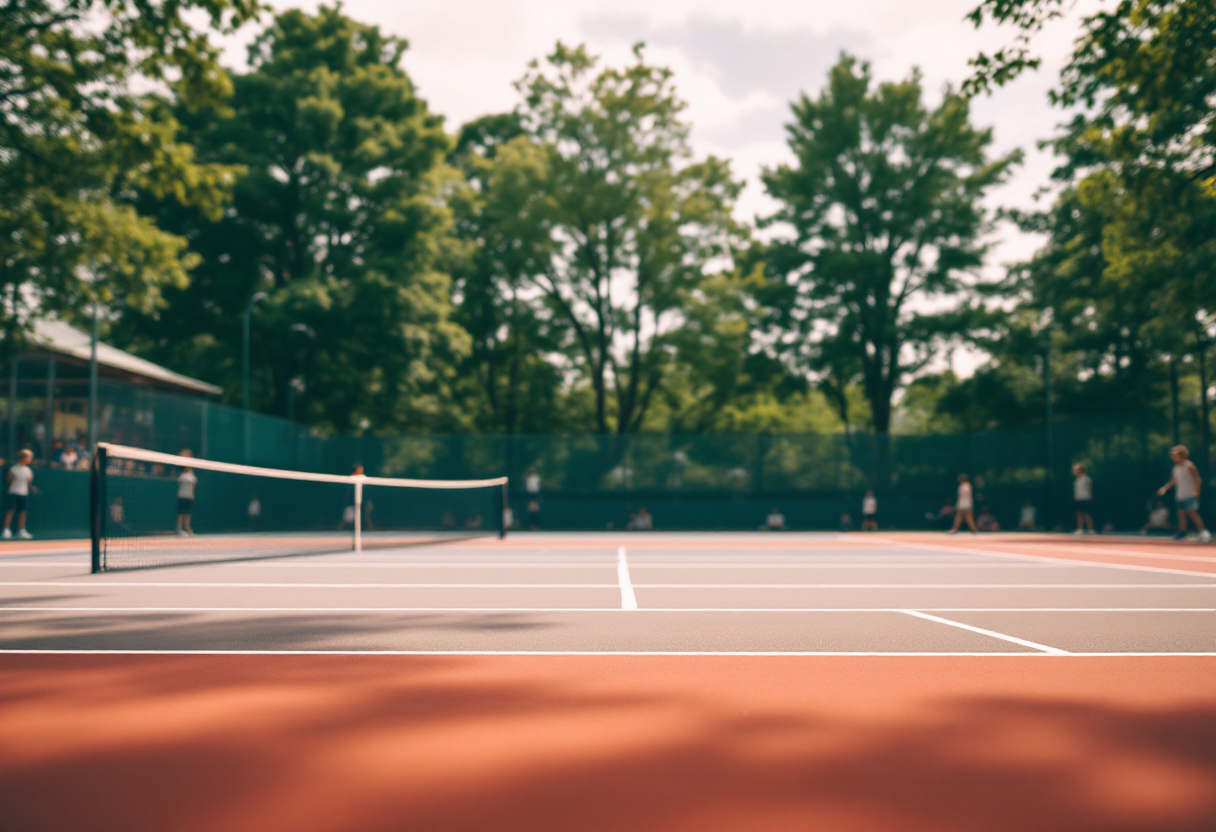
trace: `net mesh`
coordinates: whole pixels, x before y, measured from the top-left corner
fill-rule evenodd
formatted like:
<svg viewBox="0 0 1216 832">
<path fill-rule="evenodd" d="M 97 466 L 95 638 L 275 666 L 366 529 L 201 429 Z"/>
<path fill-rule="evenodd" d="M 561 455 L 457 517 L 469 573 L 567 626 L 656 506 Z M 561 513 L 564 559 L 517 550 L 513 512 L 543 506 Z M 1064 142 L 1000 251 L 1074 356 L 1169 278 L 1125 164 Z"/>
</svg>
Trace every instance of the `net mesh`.
<svg viewBox="0 0 1216 832">
<path fill-rule="evenodd" d="M 94 474 L 93 527 L 95 572 L 219 561 L 243 560 L 402 546 L 502 533 L 505 478 L 464 481 L 426 481 L 318 474 L 234 465 L 101 443 Z"/>
</svg>

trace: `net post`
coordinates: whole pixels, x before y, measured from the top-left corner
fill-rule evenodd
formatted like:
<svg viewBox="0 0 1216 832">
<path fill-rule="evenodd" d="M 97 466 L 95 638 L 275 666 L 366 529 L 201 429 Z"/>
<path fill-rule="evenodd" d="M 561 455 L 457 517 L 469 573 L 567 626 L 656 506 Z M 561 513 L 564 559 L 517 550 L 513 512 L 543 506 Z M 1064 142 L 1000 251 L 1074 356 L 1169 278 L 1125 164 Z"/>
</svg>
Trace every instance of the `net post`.
<svg viewBox="0 0 1216 832">
<path fill-rule="evenodd" d="M 105 488 L 104 477 L 106 466 L 106 449 L 99 445 L 94 450 L 92 463 L 90 489 L 90 525 L 91 547 L 91 573 L 96 574 L 103 570 L 101 539 L 104 533 L 104 520 Z"/>
<path fill-rule="evenodd" d="M 504 481 L 501 486 L 501 511 L 499 512 L 500 522 L 499 539 L 505 539 L 508 529 L 508 513 L 510 510 L 508 496 L 508 482 Z"/>
<path fill-rule="evenodd" d="M 354 500 L 355 514 L 353 527 L 354 531 L 353 551 L 357 552 L 361 552 L 362 497 L 363 485 L 361 479 L 356 478 L 354 485 Z"/>
</svg>

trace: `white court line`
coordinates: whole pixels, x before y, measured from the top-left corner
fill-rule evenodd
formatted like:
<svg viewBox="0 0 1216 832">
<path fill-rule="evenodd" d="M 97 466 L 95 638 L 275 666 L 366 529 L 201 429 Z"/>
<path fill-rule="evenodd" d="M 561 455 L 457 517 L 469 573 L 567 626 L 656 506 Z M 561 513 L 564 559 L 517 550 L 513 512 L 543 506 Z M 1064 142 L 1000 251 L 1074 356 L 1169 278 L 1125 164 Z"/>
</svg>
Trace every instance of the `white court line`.
<svg viewBox="0 0 1216 832">
<path fill-rule="evenodd" d="M 234 582 L 124 582 L 104 580 L 54 581 L 41 580 L 19 581 L 0 581 L 0 586 L 21 587 L 86 587 L 96 589 L 107 587 L 187 588 L 192 587 L 223 588 L 329 588 L 336 589 L 357 588 L 364 589 L 371 588 L 484 589 L 489 588 L 512 589 L 552 589 L 615 588 L 614 583 L 390 583 Z M 1047 584 L 1042 583 L 797 583 L 762 584 L 758 583 L 632 583 L 634 588 L 657 589 L 1079 589 L 1216 589 L 1214 583 Z"/>
<path fill-rule="evenodd" d="M 617 553 L 618 557 L 617 572 L 621 595 L 621 610 L 637 610 L 638 606 L 631 580 L 626 550 L 623 546 L 618 548 Z"/>
<path fill-rule="evenodd" d="M 944 544 L 939 546 L 882 539 L 893 547 L 930 551 L 940 554 L 944 552 L 956 552 L 983 556 L 990 558 L 1011 558 L 1046 563 L 1067 564 L 1079 566 L 1099 567 L 1155 573 L 1164 573 L 1211 578 L 1214 573 L 1143 565 L 1080 560 L 1058 557 L 1040 556 L 1009 552 L 996 552 Z"/>
<path fill-rule="evenodd" d="M 1087 545 L 1082 551 L 1098 554 L 1106 554 L 1124 557 L 1137 557 L 1149 559 L 1176 560 L 1216 563 L 1216 557 L 1207 557 L 1192 555 L 1177 555 L 1142 552 L 1118 549 L 1092 547 Z M 1074 554 L 1078 553 L 1076 548 L 1063 546 L 1058 544 L 1028 542 L 1022 545 L 1032 546 L 1036 549 L 1066 552 Z M 1016 545 L 1011 543 L 993 542 L 998 545 Z"/>
<path fill-rule="evenodd" d="M 966 624 L 915 610 L 906 610 L 900 610 L 907 615 L 992 637 L 1047 653 L 1056 654 L 1065 654 L 1069 651 L 1063 650 L 994 631 Z"/>
<path fill-rule="evenodd" d="M 469 613 L 557 613 L 618 612 L 630 608 L 622 607 L 573 608 L 569 607 L 237 607 L 174 607 L 28 606 L 7 606 L 0 606 L 0 614 L 8 612 L 111 612 L 129 614 L 172 612 L 284 612 L 315 613 L 335 612 L 350 613 L 407 612 Z M 1170 613 L 1216 613 L 1216 608 L 1121 607 L 1115 608 L 1069 607 L 999 608 L 995 607 L 965 608 L 925 608 L 918 608 L 923 612 L 995 612 L 1030 613 L 1034 612 L 1123 613 L 1163 612 Z M 643 612 L 678 613 L 905 613 L 903 608 L 807 607 L 737 608 L 647 607 Z"/>
<path fill-rule="evenodd" d="M 154 649 L 142 650 L 120 649 L 14 649 L 0 649 L 0 654 L 51 655 L 193 655 L 306 656 L 329 655 L 370 656 L 461 656 L 480 657 L 511 656 L 630 657 L 793 657 L 990 657 L 997 658 L 1030 657 L 1042 659 L 1053 658 L 1199 657 L 1207 658 L 1216 657 L 1216 652 L 1109 652 L 1068 653 L 1064 652 L 942 652 L 920 651 L 618 651 L 517 651 L 391 650 L 175 650 Z"/>
</svg>

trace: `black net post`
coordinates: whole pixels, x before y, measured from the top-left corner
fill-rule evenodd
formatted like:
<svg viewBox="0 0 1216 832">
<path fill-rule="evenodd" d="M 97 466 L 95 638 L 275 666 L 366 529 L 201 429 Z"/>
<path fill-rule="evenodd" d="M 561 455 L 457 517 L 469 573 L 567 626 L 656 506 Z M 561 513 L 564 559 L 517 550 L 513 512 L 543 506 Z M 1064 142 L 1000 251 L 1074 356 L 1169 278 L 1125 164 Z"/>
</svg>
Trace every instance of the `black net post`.
<svg viewBox="0 0 1216 832">
<path fill-rule="evenodd" d="M 105 489 L 106 451 L 104 447 L 98 446 L 94 450 L 91 474 L 90 499 L 91 563 L 91 572 L 95 574 L 104 570 L 102 554 L 102 541 L 105 531 Z"/>
</svg>

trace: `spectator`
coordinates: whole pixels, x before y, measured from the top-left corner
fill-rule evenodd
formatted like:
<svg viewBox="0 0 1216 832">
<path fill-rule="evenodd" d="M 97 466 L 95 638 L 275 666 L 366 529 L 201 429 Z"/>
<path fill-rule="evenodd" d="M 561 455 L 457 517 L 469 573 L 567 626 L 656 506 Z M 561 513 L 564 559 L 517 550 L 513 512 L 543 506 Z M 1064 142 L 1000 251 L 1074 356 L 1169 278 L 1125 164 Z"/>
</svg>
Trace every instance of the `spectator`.
<svg viewBox="0 0 1216 832">
<path fill-rule="evenodd" d="M 470 530 L 479 530 L 483 524 L 483 520 L 480 514 L 474 514 L 466 520 L 466 528 Z"/>
<path fill-rule="evenodd" d="M 45 449 L 46 427 L 44 414 L 39 413 L 33 428 L 33 450 L 36 458 L 41 459 L 45 459 L 44 454 Z"/>
<path fill-rule="evenodd" d="M 440 520 L 441 526 L 445 529 L 455 528 L 456 524 L 456 519 L 453 513 L 449 510 L 443 512 Z M 353 523 L 353 514 L 351 522 Z"/>
<path fill-rule="evenodd" d="M 65 447 L 63 442 L 60 440 L 54 440 L 50 457 L 50 465 L 53 467 L 57 467 L 61 465 L 61 458 Z"/>
<path fill-rule="evenodd" d="M 534 496 L 527 502 L 527 517 L 529 529 L 532 531 L 538 530 L 540 519 L 540 504 L 539 499 Z"/>
<path fill-rule="evenodd" d="M 979 531 L 994 532 L 1001 530 L 999 524 L 995 517 L 986 506 L 981 506 L 980 513 L 976 521 Z"/>
<path fill-rule="evenodd" d="M 636 531 L 637 527 L 637 514 L 634 512 L 630 512 L 625 527 L 625 531 Z"/>
<path fill-rule="evenodd" d="M 853 525 L 851 516 L 847 511 L 841 514 L 839 522 L 839 531 L 844 532 L 848 532 L 852 531 Z"/>
<path fill-rule="evenodd" d="M 766 519 L 765 528 L 771 531 L 784 530 L 785 526 L 785 517 L 780 512 L 778 508 L 773 507 Z"/>
<path fill-rule="evenodd" d="M 26 529 L 29 493 L 36 490 L 32 485 L 34 474 L 30 466 L 33 456 L 32 451 L 24 449 L 17 454 L 17 462 L 9 470 L 7 474 L 8 490 L 8 504 L 5 516 L 3 532 L 0 536 L 4 539 L 12 539 L 11 522 L 15 513 L 17 514 L 18 526 L 17 538 L 28 539 L 33 537 Z"/>
<path fill-rule="evenodd" d="M 195 496 L 195 490 L 198 480 L 191 467 L 184 467 L 178 477 L 176 534 L 180 536 L 193 536 L 194 532 L 191 527 L 192 513 Z M 192 452 L 185 448 L 180 455 L 184 457 L 192 457 Z"/>
<path fill-rule="evenodd" d="M 653 518 L 644 507 L 641 507 L 638 512 L 636 520 L 636 529 L 640 531 L 646 531 L 653 530 Z"/>
<path fill-rule="evenodd" d="M 248 525 L 249 530 L 255 530 L 258 525 L 262 509 L 260 501 L 255 493 L 252 497 L 247 507 Z"/>
<path fill-rule="evenodd" d="M 872 490 L 867 490 L 863 498 L 862 505 L 862 518 L 861 531 L 878 531 L 877 516 L 877 501 Z"/>
<path fill-rule="evenodd" d="M 1149 513 L 1147 524 L 1141 529 L 1141 534 L 1169 534 L 1172 530 L 1170 512 L 1163 500 L 1157 500 L 1154 506 Z"/>
<path fill-rule="evenodd" d="M 1036 527 L 1036 517 L 1037 511 L 1034 505 L 1028 500 L 1021 509 L 1018 530 L 1021 531 L 1035 531 Z"/>
<path fill-rule="evenodd" d="M 126 530 L 125 519 L 125 510 L 122 496 L 117 496 L 111 504 L 109 514 L 111 524 L 117 529 Z"/>
<path fill-rule="evenodd" d="M 79 457 L 73 444 L 68 444 L 61 453 L 59 461 L 61 466 L 66 469 L 71 470 L 75 468 Z"/>
<path fill-rule="evenodd" d="M 1087 473 L 1084 465 L 1078 463 L 1073 467 L 1074 479 L 1074 504 L 1077 526 L 1074 535 L 1094 534 L 1091 507 L 1093 496 L 1093 482 Z"/>
<path fill-rule="evenodd" d="M 530 468 L 525 478 L 525 488 L 528 494 L 539 494 L 541 489 L 541 479 L 535 468 Z"/>
</svg>

